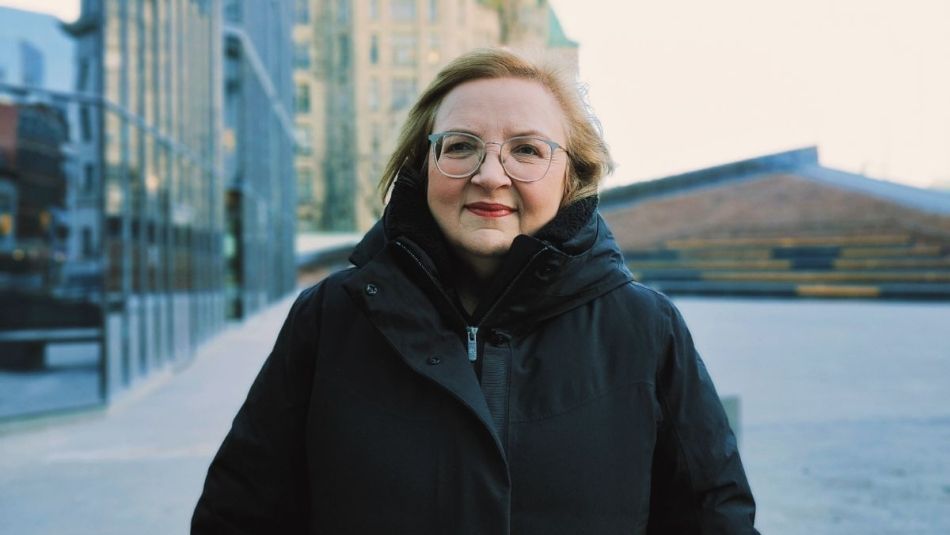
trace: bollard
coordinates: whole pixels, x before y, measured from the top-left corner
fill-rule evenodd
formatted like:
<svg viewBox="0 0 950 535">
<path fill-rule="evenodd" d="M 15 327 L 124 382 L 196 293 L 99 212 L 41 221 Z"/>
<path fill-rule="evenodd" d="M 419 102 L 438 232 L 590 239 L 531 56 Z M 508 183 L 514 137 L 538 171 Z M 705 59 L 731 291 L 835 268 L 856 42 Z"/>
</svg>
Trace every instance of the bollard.
<svg viewBox="0 0 950 535">
<path fill-rule="evenodd" d="M 740 438 L 740 401 L 739 396 L 732 395 L 734 396 L 724 396 L 720 398 L 724 410 L 726 414 L 730 426 L 736 438 L 737 446 L 739 446 Z"/>
</svg>

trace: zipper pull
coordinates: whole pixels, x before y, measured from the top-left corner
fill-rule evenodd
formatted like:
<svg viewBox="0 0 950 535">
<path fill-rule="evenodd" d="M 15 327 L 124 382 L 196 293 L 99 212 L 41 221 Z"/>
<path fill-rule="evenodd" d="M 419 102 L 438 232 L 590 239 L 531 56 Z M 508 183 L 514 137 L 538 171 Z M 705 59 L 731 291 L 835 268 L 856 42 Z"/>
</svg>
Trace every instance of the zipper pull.
<svg viewBox="0 0 950 535">
<path fill-rule="evenodd" d="M 468 358 L 470 362 L 475 362 L 477 358 L 477 337 L 478 327 L 474 326 L 466 327 L 467 336 L 467 340 Z"/>
</svg>

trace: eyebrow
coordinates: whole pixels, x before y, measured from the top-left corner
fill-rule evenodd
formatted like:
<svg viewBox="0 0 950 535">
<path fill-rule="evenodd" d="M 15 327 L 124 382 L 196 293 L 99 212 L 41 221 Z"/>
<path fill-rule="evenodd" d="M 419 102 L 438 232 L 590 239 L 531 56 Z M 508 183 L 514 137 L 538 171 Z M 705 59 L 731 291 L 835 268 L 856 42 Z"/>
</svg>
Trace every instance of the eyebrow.
<svg viewBox="0 0 950 535">
<path fill-rule="evenodd" d="M 527 136 L 532 137 L 537 137 L 545 139 L 552 139 L 549 135 L 533 129 L 517 131 L 506 137 L 507 140 L 516 137 L 523 137 Z M 467 128 L 453 128 L 445 128 L 442 132 L 453 132 L 466 133 L 481 138 L 482 134 Z"/>
</svg>

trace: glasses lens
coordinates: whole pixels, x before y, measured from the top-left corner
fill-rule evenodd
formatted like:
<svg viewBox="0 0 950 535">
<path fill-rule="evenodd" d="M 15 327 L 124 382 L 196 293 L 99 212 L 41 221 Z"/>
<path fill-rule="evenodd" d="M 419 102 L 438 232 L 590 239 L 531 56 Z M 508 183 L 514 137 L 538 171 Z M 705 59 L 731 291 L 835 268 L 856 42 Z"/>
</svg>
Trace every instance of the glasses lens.
<svg viewBox="0 0 950 535">
<path fill-rule="evenodd" d="M 502 160 L 505 168 L 511 178 L 522 181 L 530 182 L 539 180 L 545 176 L 552 160 L 553 150 L 550 144 L 542 139 L 530 137 L 515 137 L 506 141 L 502 148 Z"/>
<path fill-rule="evenodd" d="M 546 174 L 551 164 L 554 148 L 550 142 L 540 138 L 522 136 L 512 138 L 503 143 L 500 150 L 500 160 L 508 176 L 516 181 L 531 182 L 542 179 Z M 446 176 L 457 178 L 467 178 L 475 173 L 484 160 L 486 152 L 486 144 L 475 135 L 455 132 L 447 132 L 439 135 L 433 146 L 437 168 Z"/>
<path fill-rule="evenodd" d="M 446 133 L 436 145 L 436 162 L 439 169 L 443 174 L 453 177 L 467 177 L 474 173 L 480 164 L 484 153 L 484 143 L 475 136 L 463 133 Z"/>
</svg>

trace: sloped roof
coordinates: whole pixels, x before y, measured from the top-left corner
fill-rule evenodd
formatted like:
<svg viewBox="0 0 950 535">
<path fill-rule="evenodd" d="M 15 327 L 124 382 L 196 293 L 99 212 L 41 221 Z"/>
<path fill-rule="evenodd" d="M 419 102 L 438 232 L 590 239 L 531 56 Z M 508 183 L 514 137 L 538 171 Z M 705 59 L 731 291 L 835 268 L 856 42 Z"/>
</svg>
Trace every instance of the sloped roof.
<svg viewBox="0 0 950 535">
<path fill-rule="evenodd" d="M 817 147 L 813 146 L 730 163 L 649 181 L 641 182 L 606 190 L 601 193 L 601 208 L 607 210 L 624 207 L 658 197 L 677 195 L 700 189 L 714 187 L 730 182 L 761 179 L 783 173 L 849 190 L 924 212 L 941 215 L 950 215 L 950 192 L 923 189 L 823 167 L 819 164 Z"/>
</svg>

